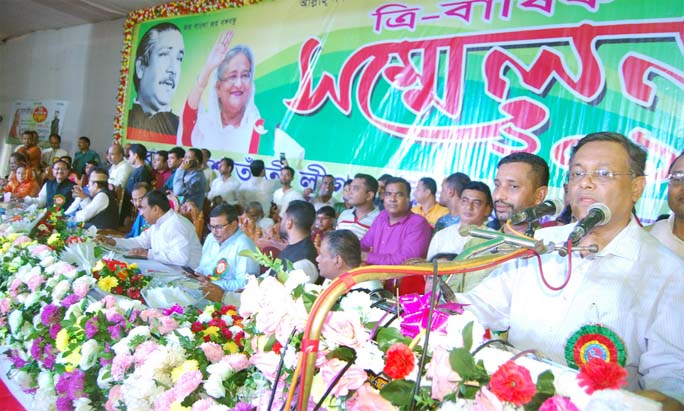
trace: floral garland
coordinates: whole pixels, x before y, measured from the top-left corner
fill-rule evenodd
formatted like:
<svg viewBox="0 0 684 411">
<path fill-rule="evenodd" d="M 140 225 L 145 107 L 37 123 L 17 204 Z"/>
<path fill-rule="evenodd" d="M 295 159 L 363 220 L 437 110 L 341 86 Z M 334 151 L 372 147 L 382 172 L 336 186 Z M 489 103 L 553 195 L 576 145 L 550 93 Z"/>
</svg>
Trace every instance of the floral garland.
<svg viewBox="0 0 684 411">
<path fill-rule="evenodd" d="M 244 6 L 246 2 L 253 5 L 262 1 L 260 0 L 188 0 L 190 1 L 175 1 L 153 7 L 130 12 L 124 24 L 121 66 L 119 84 L 116 100 L 116 109 L 114 123 L 114 139 L 120 142 L 124 127 L 122 120 L 125 108 L 126 94 L 128 86 L 129 70 L 132 53 L 133 33 L 136 25 L 151 20 L 196 14 L 208 13 L 229 8 L 236 8 Z"/>
</svg>

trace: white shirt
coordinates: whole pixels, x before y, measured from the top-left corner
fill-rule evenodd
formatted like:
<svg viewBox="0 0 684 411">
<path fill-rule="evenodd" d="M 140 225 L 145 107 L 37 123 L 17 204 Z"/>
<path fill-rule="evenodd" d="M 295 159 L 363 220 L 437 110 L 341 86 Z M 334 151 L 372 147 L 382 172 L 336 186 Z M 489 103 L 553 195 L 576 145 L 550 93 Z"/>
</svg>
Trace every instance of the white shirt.
<svg viewBox="0 0 684 411">
<path fill-rule="evenodd" d="M 240 203 L 245 207 L 252 201 L 258 201 L 262 206 L 265 216 L 269 215 L 274 192 L 279 183 L 279 180 L 269 180 L 264 177 L 253 177 L 241 184 L 239 193 L 240 199 Z"/>
<path fill-rule="evenodd" d="M 427 255 L 428 260 L 432 259 L 436 254 L 445 253 L 451 253 L 460 254 L 462 251 L 467 241 L 473 237 L 467 236 L 461 236 L 459 232 L 461 224 L 457 223 L 441 230 L 434 234 L 430 243 Z"/>
<path fill-rule="evenodd" d="M 114 186 L 125 187 L 130 176 L 133 171 L 133 168 L 128 161 L 122 160 L 117 164 L 113 164 L 110 166 L 108 183 L 112 184 Z"/>
<path fill-rule="evenodd" d="M 536 258 L 513 260 L 494 272 L 477 287 L 467 294 L 457 294 L 457 301 L 471 305 L 467 307 L 487 326 L 498 331 L 510 328 L 509 341 L 520 349 L 536 349 L 556 362 L 565 363 L 564 350 L 568 339 L 582 326 L 600 323 L 617 334 L 624 343 L 627 355 L 626 366 L 630 390 L 651 389 L 660 391 L 679 400 L 684 400 L 684 319 L 681 306 L 684 296 L 684 262 L 661 244 L 633 220 L 598 254 L 581 258 L 579 253 L 572 253 L 572 274 L 567 286 L 559 291 L 552 291 L 543 284 Z M 553 253 L 542 255 L 544 276 L 550 285 L 559 286 L 565 281 L 568 270 L 568 258 Z M 564 242 L 574 225 L 540 229 L 536 236 L 545 241 Z"/>
<path fill-rule="evenodd" d="M 319 209 L 324 206 L 330 206 L 334 208 L 335 208 L 335 204 L 336 202 L 333 196 L 331 196 L 328 201 L 324 202 L 325 201 L 322 201 L 320 197 L 315 197 L 315 198 L 311 200 L 312 205 L 314 205 L 315 210 L 317 213 Z"/>
<path fill-rule="evenodd" d="M 55 159 L 59 159 L 69 155 L 67 151 L 61 148 L 55 149 L 51 148 L 43 148 L 41 155 L 41 163 L 44 163 L 51 167 Z"/>
<path fill-rule="evenodd" d="M 209 191 L 209 188 L 214 180 L 217 178 L 217 173 L 211 168 L 207 166 L 207 167 L 203 168 L 202 171 L 205 177 L 207 190 Z"/>
<path fill-rule="evenodd" d="M 290 202 L 296 200 L 304 200 L 303 195 L 299 192 L 293 188 L 286 191 L 281 187 L 274 192 L 273 197 L 273 201 L 279 208 L 279 213 L 282 218 L 285 214 L 286 209 Z"/>
<path fill-rule="evenodd" d="M 126 249 L 139 248 L 148 249 L 148 259 L 154 260 L 164 263 L 182 266 L 187 265 L 193 267 L 198 267 L 201 258 L 202 248 L 193 225 L 189 220 L 170 209 L 149 228 L 136 237 L 128 239 L 115 238 L 116 245 Z"/>
<path fill-rule="evenodd" d="M 675 216 L 672 214 L 668 219 L 664 220 L 658 221 L 646 229 L 664 245 L 680 257 L 684 258 L 684 241 L 673 234 Z"/>
<path fill-rule="evenodd" d="M 220 176 L 212 181 L 210 189 L 207 197 L 210 201 L 219 195 L 226 203 L 233 205 L 239 202 L 238 194 L 240 186 L 240 181 L 236 176 L 232 175 L 225 181 L 223 176 Z"/>
<path fill-rule="evenodd" d="M 88 221 L 107 208 L 109 204 L 109 198 L 104 191 L 99 191 L 93 198 L 87 197 L 83 199 L 75 196 L 72 203 L 65 213 L 66 215 L 70 215 L 74 214 L 74 221 L 79 222 L 84 222 Z"/>
</svg>

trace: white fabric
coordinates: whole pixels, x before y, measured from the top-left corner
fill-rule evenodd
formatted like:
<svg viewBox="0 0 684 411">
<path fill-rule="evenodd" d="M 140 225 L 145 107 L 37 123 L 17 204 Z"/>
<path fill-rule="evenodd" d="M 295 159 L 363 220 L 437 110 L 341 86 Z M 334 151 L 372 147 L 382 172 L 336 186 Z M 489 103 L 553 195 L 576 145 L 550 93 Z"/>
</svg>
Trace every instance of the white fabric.
<svg viewBox="0 0 684 411">
<path fill-rule="evenodd" d="M 202 101 L 197 113 L 197 121 L 191 135 L 192 146 L 238 153 L 248 153 L 252 133 L 255 123 L 260 117 L 259 111 L 254 102 L 255 87 L 252 79 L 251 92 L 239 127 L 228 125 L 224 127 L 222 123 L 220 107 L 216 91 L 217 69 L 212 76 L 212 80 L 208 86 L 208 97 L 206 103 Z M 178 130 L 181 136 L 182 131 Z"/>
<path fill-rule="evenodd" d="M 54 160 L 60 158 L 64 157 L 69 155 L 67 151 L 61 148 L 55 149 L 50 148 L 46 148 L 42 150 L 41 155 L 41 163 L 44 163 L 50 166 L 52 165 Z"/>
<path fill-rule="evenodd" d="M 222 175 L 212 181 L 210 189 L 207 198 L 211 200 L 216 197 L 219 196 L 226 202 L 233 205 L 239 202 L 238 194 L 240 187 L 240 180 L 232 174 L 226 181 Z"/>
<path fill-rule="evenodd" d="M 274 192 L 273 197 L 273 201 L 279 208 L 279 213 L 281 217 L 284 217 L 287 207 L 291 201 L 298 200 L 305 200 L 302 194 L 293 188 L 286 191 L 281 187 Z"/>
<path fill-rule="evenodd" d="M 279 182 L 278 180 L 269 180 L 264 177 L 253 177 L 241 184 L 239 193 L 240 197 L 240 203 L 245 207 L 252 201 L 258 201 L 261 205 L 266 216 L 269 215 L 274 192 L 278 186 Z"/>
<path fill-rule="evenodd" d="M 100 190 L 93 198 L 87 197 L 83 199 L 79 197 L 75 197 L 72 203 L 65 213 L 67 215 L 74 215 L 74 221 L 79 222 L 84 222 L 88 221 L 107 208 L 109 204 L 109 199 L 106 193 Z"/>
<path fill-rule="evenodd" d="M 427 255 L 428 260 L 432 259 L 436 254 L 445 253 L 451 253 L 460 254 L 462 251 L 467 241 L 473 237 L 467 236 L 461 236 L 459 232 L 461 223 L 458 223 L 447 227 L 435 233 L 431 240 Z"/>
<path fill-rule="evenodd" d="M 320 199 L 318 196 L 311 200 L 311 202 L 317 212 L 321 207 L 326 206 L 330 206 L 334 208 L 336 202 L 334 196 L 331 196 L 329 200 L 325 202 Z"/>
<path fill-rule="evenodd" d="M 115 238 L 116 246 L 126 249 L 141 248 L 148 250 L 148 259 L 154 260 L 164 263 L 182 266 L 187 265 L 194 267 L 198 266 L 201 258 L 202 248 L 193 225 L 189 220 L 170 209 L 149 228 L 136 237 L 128 239 Z"/>
<path fill-rule="evenodd" d="M 660 242 L 680 257 L 684 258 L 684 241 L 673 234 L 675 216 L 672 214 L 668 219 L 659 221 L 647 228 L 653 236 L 657 238 Z"/>
<path fill-rule="evenodd" d="M 305 272 L 309 278 L 309 283 L 315 283 L 319 276 L 318 270 L 314 263 L 307 259 L 303 259 L 292 263 L 293 269 L 297 270 L 301 270 Z"/>
<path fill-rule="evenodd" d="M 618 334 L 626 346 L 629 389 L 655 389 L 680 400 L 684 400 L 684 318 L 680 305 L 684 298 L 684 262 L 661 244 L 633 220 L 598 254 L 581 258 L 578 253 L 572 253 L 572 271 L 570 281 L 564 289 L 554 292 L 543 284 L 535 258 L 513 260 L 494 272 L 470 293 L 457 295 L 457 301 L 471 305 L 465 308 L 471 310 L 486 326 L 496 330 L 504 330 L 510 327 L 509 341 L 520 349 L 536 349 L 556 362 L 565 363 L 564 350 L 567 339 L 583 325 L 600 323 Z M 558 286 L 565 280 L 568 270 L 568 259 L 554 253 L 542 256 L 544 274 L 549 285 Z M 539 229 L 537 237 L 545 241 L 564 242 L 574 225 Z"/>
<path fill-rule="evenodd" d="M 348 209 L 341 212 L 337 220 L 336 230 L 346 229 L 351 231 L 361 240 L 367 232 L 375 219 L 379 215 L 380 211 L 377 207 L 360 219 L 358 219 L 356 215 L 356 208 Z"/>
<path fill-rule="evenodd" d="M 112 164 L 109 170 L 109 176 L 108 183 L 114 186 L 125 187 L 130 176 L 133 171 L 133 168 L 128 161 L 122 160 L 117 164 Z"/>
<path fill-rule="evenodd" d="M 202 169 L 203 173 L 205 176 L 206 182 L 207 192 L 209 192 L 211 184 L 216 180 L 218 176 L 217 172 L 213 169 L 209 167 L 206 167 Z"/>
</svg>

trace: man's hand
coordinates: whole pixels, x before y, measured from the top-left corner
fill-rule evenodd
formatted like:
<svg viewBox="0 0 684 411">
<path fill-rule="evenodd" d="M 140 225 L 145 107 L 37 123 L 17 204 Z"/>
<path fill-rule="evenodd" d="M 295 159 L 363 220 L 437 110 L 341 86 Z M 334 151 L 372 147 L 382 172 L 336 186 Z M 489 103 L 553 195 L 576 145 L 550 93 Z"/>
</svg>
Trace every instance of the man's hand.
<svg viewBox="0 0 684 411">
<path fill-rule="evenodd" d="M 202 291 L 206 296 L 208 300 L 217 302 L 221 302 L 223 297 L 224 293 L 223 289 L 217 285 L 208 281 L 202 283 L 201 288 Z"/>
<path fill-rule="evenodd" d="M 83 190 L 80 186 L 76 185 L 73 189 L 72 192 L 74 196 L 83 199 L 87 198 L 88 196 Z"/>
<path fill-rule="evenodd" d="M 128 254 L 135 256 L 147 258 L 148 254 L 148 250 L 147 249 L 139 248 L 136 248 L 129 250 Z"/>
<path fill-rule="evenodd" d="M 99 243 L 111 246 L 115 246 L 116 244 L 115 240 L 111 238 L 107 237 L 103 235 L 98 235 L 95 237 L 95 241 Z"/>
</svg>

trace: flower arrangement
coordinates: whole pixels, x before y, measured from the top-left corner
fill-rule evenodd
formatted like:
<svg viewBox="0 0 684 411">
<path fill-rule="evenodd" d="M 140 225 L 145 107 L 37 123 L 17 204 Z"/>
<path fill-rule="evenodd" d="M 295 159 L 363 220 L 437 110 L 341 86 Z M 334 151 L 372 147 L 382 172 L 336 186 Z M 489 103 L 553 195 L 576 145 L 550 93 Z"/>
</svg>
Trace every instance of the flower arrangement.
<svg viewBox="0 0 684 411">
<path fill-rule="evenodd" d="M 149 278 L 141 274 L 137 264 L 129 264 L 123 261 L 112 259 L 102 259 L 96 263 L 92 270 L 93 277 L 97 280 L 97 286 L 103 291 L 126 296 L 130 298 L 144 302 L 142 297 L 141 290 L 150 282 Z"/>
</svg>

